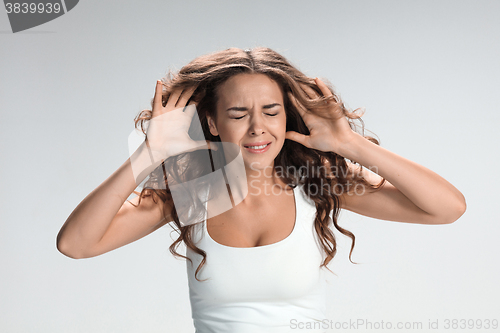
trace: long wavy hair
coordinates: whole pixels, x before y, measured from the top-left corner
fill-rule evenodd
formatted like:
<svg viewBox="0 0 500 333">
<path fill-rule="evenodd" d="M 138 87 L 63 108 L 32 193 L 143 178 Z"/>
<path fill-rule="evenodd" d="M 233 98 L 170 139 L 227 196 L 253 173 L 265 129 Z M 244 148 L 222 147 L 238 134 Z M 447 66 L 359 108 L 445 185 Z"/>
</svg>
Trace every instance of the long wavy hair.
<svg viewBox="0 0 500 333">
<path fill-rule="evenodd" d="M 215 120 L 217 115 L 218 87 L 232 76 L 243 73 L 256 74 L 264 74 L 279 84 L 282 90 L 286 115 L 286 131 L 295 131 L 309 136 L 309 131 L 298 111 L 287 94 L 292 94 L 300 104 L 310 112 L 328 118 L 325 101 L 333 100 L 349 122 L 351 128 L 375 144 L 379 144 L 377 139 L 364 135 L 364 125 L 361 119 L 360 108 L 352 111 L 346 107 L 330 84 L 324 79 L 333 96 L 325 97 L 315 83 L 314 79 L 306 76 L 281 55 L 269 48 L 258 47 L 250 50 L 232 48 L 198 57 L 183 67 L 176 73 L 169 72 L 162 80 L 164 87 L 162 98 L 164 106 L 173 90 L 198 86 L 190 99 L 197 102 L 197 110 L 205 139 L 214 142 L 220 142 L 220 138 L 212 135 L 209 130 L 207 115 Z M 301 184 L 305 193 L 314 203 L 317 211 L 314 221 L 314 226 L 326 256 L 320 267 L 326 267 L 337 253 L 337 243 L 330 225 L 330 211 L 333 225 L 340 233 L 349 237 L 352 241 L 349 257 L 350 262 L 355 243 L 355 237 L 353 233 L 339 226 L 338 219 L 340 208 L 341 193 L 351 193 L 358 183 L 372 190 L 376 190 L 384 184 L 385 178 L 379 184 L 373 185 L 366 181 L 359 172 L 352 172 L 345 158 L 333 152 L 325 152 L 308 148 L 291 140 L 285 140 L 284 145 L 274 161 L 275 170 L 303 170 L 307 176 L 295 173 L 278 172 L 279 178 L 293 188 Z M 179 236 L 168 249 L 174 256 L 181 257 L 192 262 L 189 258 L 178 253 L 177 249 L 181 242 L 203 258 L 195 272 L 195 278 L 200 281 L 197 276 L 207 259 L 207 253 L 196 246 L 192 238 L 192 229 L 195 225 L 181 225 L 176 207 L 172 203 L 172 196 L 165 173 L 177 160 L 163 163 L 150 174 L 141 192 L 134 192 L 140 196 L 139 201 L 144 197 L 151 196 L 156 203 L 159 198 L 166 208 L 171 205 L 171 216 L 163 216 L 171 221 Z M 151 118 L 152 110 L 143 110 L 134 118 L 135 126 L 145 132 L 145 125 Z M 299 84 L 307 85 L 317 93 L 319 97 L 310 99 Z"/>
</svg>

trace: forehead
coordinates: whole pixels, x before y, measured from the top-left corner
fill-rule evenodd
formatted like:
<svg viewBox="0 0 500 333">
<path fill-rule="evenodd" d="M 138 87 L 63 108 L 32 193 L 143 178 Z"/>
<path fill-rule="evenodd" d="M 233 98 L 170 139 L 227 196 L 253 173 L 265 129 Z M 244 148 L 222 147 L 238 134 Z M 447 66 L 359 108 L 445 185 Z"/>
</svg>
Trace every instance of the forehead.
<svg viewBox="0 0 500 333">
<path fill-rule="evenodd" d="M 273 80 L 265 74 L 237 74 L 224 82 L 218 89 L 218 102 L 223 105 L 238 103 L 249 103 L 253 101 L 272 102 L 282 102 L 283 98 L 281 89 L 277 82 Z"/>
</svg>

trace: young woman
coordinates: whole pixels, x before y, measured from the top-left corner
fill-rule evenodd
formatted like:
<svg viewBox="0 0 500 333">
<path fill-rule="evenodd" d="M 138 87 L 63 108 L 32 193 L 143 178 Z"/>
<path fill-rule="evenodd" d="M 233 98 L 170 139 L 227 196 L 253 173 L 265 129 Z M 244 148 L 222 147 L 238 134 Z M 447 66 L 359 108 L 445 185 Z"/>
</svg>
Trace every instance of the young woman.
<svg viewBox="0 0 500 333">
<path fill-rule="evenodd" d="M 280 55 L 269 48 L 246 50 L 233 48 L 196 58 L 176 74 L 157 83 L 151 110 L 144 110 L 136 119 L 136 126 L 149 124 L 146 140 L 125 163 L 83 200 L 68 218 L 57 237 L 58 250 L 71 258 L 87 258 L 105 253 L 141 238 L 168 223 L 176 227 L 180 237 L 170 246 L 171 253 L 188 259 L 187 264 L 193 320 L 198 332 L 289 332 L 293 322 L 319 322 L 324 319 L 326 302 L 322 274 L 336 252 L 334 229 L 352 239 L 351 254 L 354 246 L 354 235 L 338 225 L 337 218 L 341 208 L 382 220 L 427 224 L 445 224 L 457 220 L 466 210 L 465 198 L 455 187 L 431 170 L 380 147 L 376 140 L 356 131 L 355 121 L 360 115 L 347 109 L 331 87 L 321 80 L 307 77 Z M 214 143 L 224 143 L 237 148 L 246 177 L 243 182 L 246 191 L 240 200 L 235 200 L 235 187 L 227 186 L 232 202 L 231 208 L 211 214 L 211 201 L 202 199 L 206 216 L 201 222 L 185 223 L 180 217 L 180 209 L 173 196 L 173 184 L 182 183 L 182 173 L 171 171 L 178 166 L 182 156 L 196 161 L 196 153 L 210 152 L 211 163 L 184 163 L 200 176 L 229 165 L 227 149 Z M 212 143 L 211 150 L 201 150 L 206 141 L 194 141 L 188 136 L 189 120 L 196 114 L 199 119 L 205 140 Z M 141 193 L 133 191 L 149 174 L 149 178 Z M 182 241 L 186 246 L 186 257 L 175 251 Z M 132 192 L 140 195 L 131 200 L 126 200 Z M 169 179 L 164 173 L 177 176 Z"/>
</svg>

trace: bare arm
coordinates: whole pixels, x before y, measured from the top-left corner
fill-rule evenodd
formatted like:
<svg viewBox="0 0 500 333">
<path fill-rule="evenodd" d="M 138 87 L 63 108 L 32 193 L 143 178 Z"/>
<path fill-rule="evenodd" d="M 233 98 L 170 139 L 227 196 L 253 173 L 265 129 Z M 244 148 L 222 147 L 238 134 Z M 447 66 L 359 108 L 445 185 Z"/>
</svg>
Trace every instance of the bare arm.
<svg viewBox="0 0 500 333">
<path fill-rule="evenodd" d="M 451 223 L 458 219 L 466 210 L 465 198 L 459 190 L 439 175 L 421 165 L 409 160 L 371 142 L 352 130 L 346 118 L 342 107 L 332 97 L 333 93 L 321 80 L 316 78 L 316 83 L 323 95 L 329 99 L 324 102 L 326 109 L 322 111 L 326 116 L 321 116 L 306 109 L 289 93 L 290 97 L 308 128 L 311 135 L 306 135 L 291 131 L 286 132 L 286 138 L 300 143 L 307 147 L 323 151 L 334 152 L 346 158 L 356 162 L 376 172 L 379 176 L 375 175 L 369 176 L 368 182 L 376 185 L 383 176 L 388 182 L 376 192 L 367 191 L 360 195 L 351 195 L 343 192 L 341 203 L 343 208 L 374 218 L 395 221 L 426 224 L 440 224 Z M 306 85 L 301 85 L 304 91 L 311 99 L 318 98 L 318 94 L 310 87 Z"/>
<path fill-rule="evenodd" d="M 143 143 L 132 156 L 109 177 L 86 197 L 74 210 L 63 225 L 57 237 L 57 247 L 60 252 L 72 258 L 83 258 L 96 256 L 127 244 L 145 236 L 168 222 L 163 219 L 163 202 L 159 199 L 155 205 L 151 197 L 142 198 L 140 206 L 135 207 L 126 200 L 138 185 L 160 162 L 153 164 Z M 134 164 L 135 172 L 140 167 L 143 171 L 136 180 L 131 166 L 131 159 Z M 135 205 L 138 201 L 137 197 L 132 200 Z M 167 211 L 167 216 L 171 213 Z"/>
<path fill-rule="evenodd" d="M 170 95 L 164 107 L 162 99 L 162 83 L 157 81 L 153 104 L 152 117 L 149 123 L 147 139 L 151 149 L 147 147 L 145 142 L 136 150 L 134 154 L 108 178 L 85 198 L 70 215 L 62 227 L 57 237 L 57 247 L 60 252 L 72 258 L 86 258 L 96 256 L 130 243 L 147 235 L 168 222 L 164 217 L 169 218 L 174 203 L 169 200 L 163 213 L 164 204 L 158 197 L 155 203 L 151 196 L 141 198 L 141 204 L 136 207 L 126 200 L 141 181 L 167 158 L 184 152 L 207 148 L 207 141 L 193 141 L 189 136 L 188 131 L 191 120 L 196 112 L 195 103 L 189 101 L 196 88 L 176 89 Z M 131 201 L 137 206 L 138 196 Z"/>
<path fill-rule="evenodd" d="M 466 210 L 466 203 L 463 194 L 446 180 L 434 172 L 418 164 L 375 144 L 356 134 L 350 142 L 344 146 L 341 152 L 344 156 L 361 164 L 377 172 L 378 175 L 365 171 L 361 174 L 372 184 L 377 184 L 383 176 L 387 181 L 380 190 L 373 192 L 367 190 L 363 195 L 343 195 L 343 208 L 347 209 L 366 216 L 385 220 L 424 224 L 440 224 L 451 223 L 458 219 Z"/>
</svg>

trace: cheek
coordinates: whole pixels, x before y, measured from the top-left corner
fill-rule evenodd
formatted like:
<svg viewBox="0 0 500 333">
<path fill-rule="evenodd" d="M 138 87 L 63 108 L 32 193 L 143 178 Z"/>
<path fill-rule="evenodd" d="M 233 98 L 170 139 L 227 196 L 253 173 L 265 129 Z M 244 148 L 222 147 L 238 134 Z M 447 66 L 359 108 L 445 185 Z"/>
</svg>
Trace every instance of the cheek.
<svg viewBox="0 0 500 333">
<path fill-rule="evenodd" d="M 226 126 L 222 126 L 219 130 L 219 133 L 222 141 L 231 142 L 237 143 L 241 138 L 245 131 L 241 128 L 237 126 L 232 126 L 224 125 Z"/>
<path fill-rule="evenodd" d="M 282 118 L 284 119 L 281 119 L 273 126 L 275 131 L 277 135 L 284 136 L 286 132 L 286 118 Z"/>
</svg>

